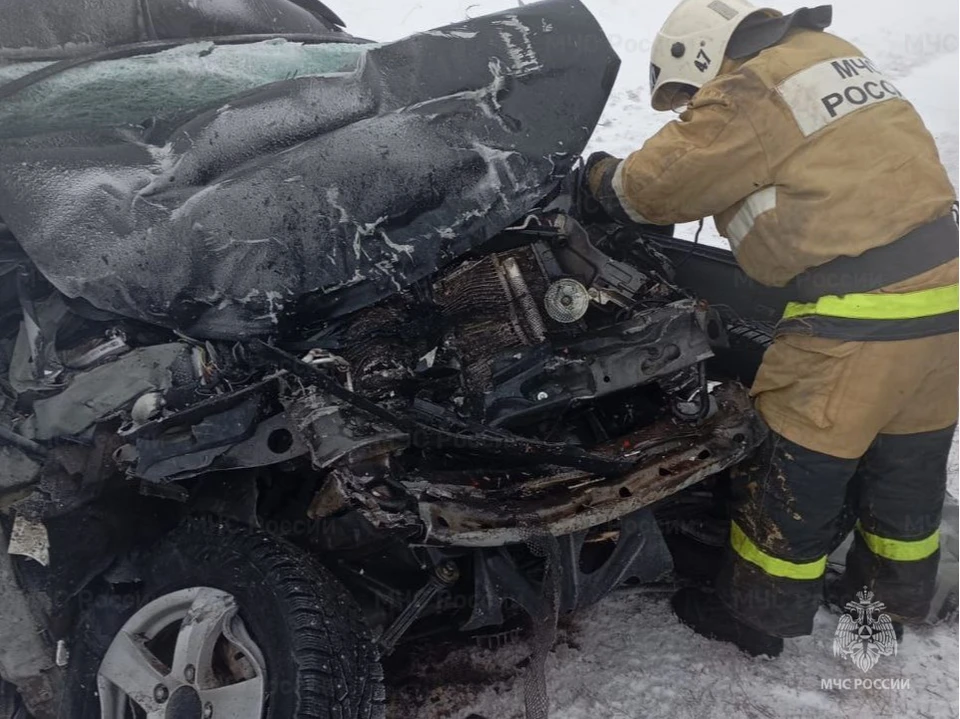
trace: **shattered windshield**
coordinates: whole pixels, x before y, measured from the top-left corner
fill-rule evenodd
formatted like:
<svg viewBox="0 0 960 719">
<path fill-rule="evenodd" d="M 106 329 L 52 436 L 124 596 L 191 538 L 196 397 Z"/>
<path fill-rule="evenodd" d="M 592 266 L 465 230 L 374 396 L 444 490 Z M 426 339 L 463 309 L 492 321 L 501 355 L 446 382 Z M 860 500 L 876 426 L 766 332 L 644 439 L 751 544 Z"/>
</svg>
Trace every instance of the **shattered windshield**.
<svg viewBox="0 0 960 719">
<path fill-rule="evenodd" d="M 368 45 L 345 43 L 307 44 L 279 39 L 247 44 L 224 45 L 207 42 L 192 43 L 155 53 L 89 63 L 67 69 L 27 86 L 0 103 L 0 139 L 60 131 L 169 122 L 272 83 L 299 77 L 313 77 L 355 71 Z M 24 62 L 0 65 L 0 86 L 52 64 L 48 62 Z"/>
</svg>

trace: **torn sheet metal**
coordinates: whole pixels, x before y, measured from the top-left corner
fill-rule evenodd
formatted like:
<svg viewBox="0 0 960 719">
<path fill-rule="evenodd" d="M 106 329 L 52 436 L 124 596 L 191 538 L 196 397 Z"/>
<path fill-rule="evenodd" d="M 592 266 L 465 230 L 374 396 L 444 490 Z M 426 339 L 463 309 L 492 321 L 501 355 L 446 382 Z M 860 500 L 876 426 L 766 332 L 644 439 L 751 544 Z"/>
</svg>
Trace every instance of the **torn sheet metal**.
<svg viewBox="0 0 960 719">
<path fill-rule="evenodd" d="M 9 542 L 8 553 L 12 555 L 19 555 L 28 557 L 46 567 L 50 562 L 50 546 L 48 533 L 45 525 L 40 521 L 30 520 L 19 514 L 14 521 Z"/>
<path fill-rule="evenodd" d="M 296 317 L 337 317 L 373 303 L 418 280 L 485 241 L 535 206 L 568 172 L 590 136 L 607 99 L 619 62 L 596 21 L 577 0 L 552 0 L 461 23 L 445 32 L 424 33 L 366 51 L 355 72 L 274 82 L 176 123 L 79 129 L 0 142 L 0 214 L 38 269 L 68 298 L 83 298 L 100 309 L 179 329 L 194 337 L 225 338 L 276 333 Z"/>
<path fill-rule="evenodd" d="M 170 343 L 139 348 L 122 357 L 76 376 L 66 389 L 58 394 L 34 403 L 34 414 L 31 418 L 34 438 L 41 440 L 77 435 L 90 429 L 97 421 L 122 408 L 145 392 L 168 389 L 172 383 L 171 368 L 180 361 L 186 361 L 189 350 L 186 344 Z"/>
</svg>

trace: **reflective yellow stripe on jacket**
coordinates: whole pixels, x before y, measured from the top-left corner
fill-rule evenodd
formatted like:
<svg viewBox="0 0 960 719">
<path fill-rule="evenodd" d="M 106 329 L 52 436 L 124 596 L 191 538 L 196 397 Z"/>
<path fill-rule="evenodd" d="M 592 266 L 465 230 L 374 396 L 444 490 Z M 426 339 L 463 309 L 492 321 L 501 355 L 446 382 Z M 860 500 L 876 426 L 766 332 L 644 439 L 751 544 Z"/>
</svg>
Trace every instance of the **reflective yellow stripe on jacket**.
<svg viewBox="0 0 960 719">
<path fill-rule="evenodd" d="M 763 552 L 743 531 L 736 522 L 732 522 L 730 540 L 732 549 L 745 560 L 757 566 L 768 574 L 778 577 L 803 580 L 814 580 L 820 578 L 825 572 L 827 556 L 810 562 L 798 563 L 780 559 Z"/>
<path fill-rule="evenodd" d="M 877 293 L 857 293 L 840 296 L 836 295 L 828 295 L 820 298 L 814 303 L 789 302 L 782 318 L 789 319 L 812 315 L 841 318 L 871 320 L 898 320 L 928 317 L 958 311 L 958 284 L 906 293 L 889 294 Z"/>
<path fill-rule="evenodd" d="M 919 540 L 898 540 L 886 538 L 867 532 L 858 522 L 857 529 L 869 549 L 873 554 L 886 559 L 896 561 L 919 561 L 930 557 L 939 549 L 940 541 L 940 533 L 939 528 L 927 537 Z"/>
</svg>

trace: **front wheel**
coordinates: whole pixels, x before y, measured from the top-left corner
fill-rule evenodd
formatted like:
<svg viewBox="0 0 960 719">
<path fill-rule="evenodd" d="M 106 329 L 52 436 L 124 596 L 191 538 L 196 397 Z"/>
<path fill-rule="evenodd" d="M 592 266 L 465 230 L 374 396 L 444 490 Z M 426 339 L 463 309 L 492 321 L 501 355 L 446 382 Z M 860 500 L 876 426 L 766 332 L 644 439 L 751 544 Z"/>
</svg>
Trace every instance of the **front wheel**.
<svg viewBox="0 0 960 719">
<path fill-rule="evenodd" d="M 263 532 L 220 521 L 195 519 L 182 526 L 153 550 L 143 569 L 143 580 L 134 591 L 104 595 L 89 609 L 80 625 L 71 662 L 66 718 L 81 719 L 303 719 L 311 718 L 378 719 L 384 715 L 383 687 L 377 654 L 357 606 L 338 581 L 295 548 Z"/>
</svg>

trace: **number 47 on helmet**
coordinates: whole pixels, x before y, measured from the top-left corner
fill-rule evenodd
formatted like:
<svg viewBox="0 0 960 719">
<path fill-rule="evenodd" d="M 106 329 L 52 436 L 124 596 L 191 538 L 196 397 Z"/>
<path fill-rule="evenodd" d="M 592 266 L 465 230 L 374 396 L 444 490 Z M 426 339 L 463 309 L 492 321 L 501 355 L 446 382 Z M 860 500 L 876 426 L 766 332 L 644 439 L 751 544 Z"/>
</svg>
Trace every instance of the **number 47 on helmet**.
<svg viewBox="0 0 960 719">
<path fill-rule="evenodd" d="M 785 17 L 775 9 L 755 6 L 745 0 L 682 0 L 663 25 L 652 46 L 650 71 L 651 103 L 655 110 L 674 110 L 685 106 L 696 91 L 719 74 L 725 56 L 735 59 L 744 58 L 780 41 L 791 27 L 801 25 L 823 29 L 830 23 L 830 7 L 802 9 Z"/>
</svg>

